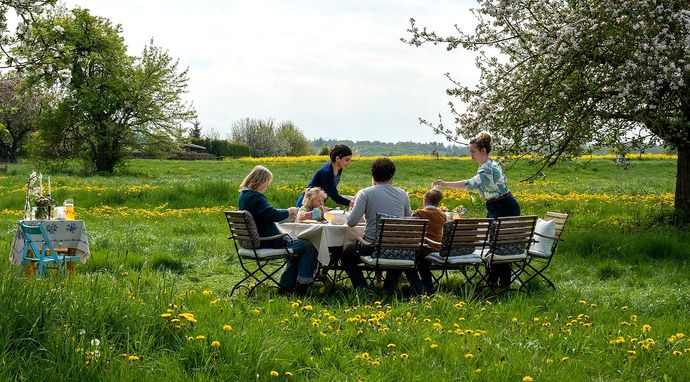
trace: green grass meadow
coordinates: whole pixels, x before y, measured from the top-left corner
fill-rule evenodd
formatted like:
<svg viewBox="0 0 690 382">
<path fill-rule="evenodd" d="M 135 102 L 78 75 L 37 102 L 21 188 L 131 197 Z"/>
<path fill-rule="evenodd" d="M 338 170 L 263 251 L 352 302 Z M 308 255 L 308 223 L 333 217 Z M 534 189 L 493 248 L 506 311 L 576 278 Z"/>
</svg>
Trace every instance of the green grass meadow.
<svg viewBox="0 0 690 382">
<path fill-rule="evenodd" d="M 687 381 L 690 362 L 690 232 L 665 223 L 672 210 L 675 185 L 675 161 L 666 159 L 632 160 L 626 171 L 608 159 L 577 160 L 560 164 L 533 182 L 520 182 L 534 171 L 524 162 L 506 169 L 510 187 L 520 202 L 523 214 L 543 215 L 547 210 L 572 214 L 555 258 L 547 273 L 557 286 L 556 292 L 537 282 L 530 292 L 509 292 L 494 298 L 461 286 L 461 277 L 456 275 L 433 297 L 409 298 L 406 284 L 398 297 L 352 292 L 349 282 L 338 286 L 333 294 L 325 293 L 318 282 L 305 297 L 282 297 L 272 288 L 262 288 L 249 299 L 242 290 L 230 297 L 230 289 L 242 276 L 222 210 L 236 207 L 239 183 L 255 164 L 265 164 L 275 175 L 267 196 L 275 207 L 290 207 L 324 159 L 268 161 L 243 159 L 219 162 L 191 162 L 135 160 L 112 176 L 85 176 L 76 168 L 51 169 L 28 163 L 10 166 L 8 173 L 0 175 L 0 248 L 8 255 L 24 203 L 26 177 L 33 168 L 51 177 L 54 199 L 74 198 L 77 216 L 86 222 L 91 252 L 90 262 L 79 266 L 76 277 L 28 278 L 6 260 L 0 268 L 0 304 L 3 313 L 0 328 L 0 380 L 199 380 L 447 381 L 452 380 L 503 381 Z M 467 160 L 427 160 L 393 157 L 397 167 L 394 183 L 410 192 L 413 209 L 422 205 L 421 196 L 436 178 L 455 180 L 473 176 L 477 165 Z M 370 185 L 369 160 L 355 157 L 350 168 L 344 171 L 339 188 L 344 195 Z M 447 192 L 443 203 L 450 208 L 463 204 L 472 218 L 485 216 L 484 204 L 473 204 L 466 191 Z"/>
</svg>

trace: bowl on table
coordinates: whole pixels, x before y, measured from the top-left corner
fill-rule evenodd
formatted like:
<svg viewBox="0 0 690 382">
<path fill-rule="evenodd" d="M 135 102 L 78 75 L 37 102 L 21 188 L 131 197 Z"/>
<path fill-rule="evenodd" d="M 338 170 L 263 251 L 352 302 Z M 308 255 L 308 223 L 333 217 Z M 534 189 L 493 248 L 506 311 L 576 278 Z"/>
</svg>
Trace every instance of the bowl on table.
<svg viewBox="0 0 690 382">
<path fill-rule="evenodd" d="M 342 225 L 346 223 L 348 219 L 349 215 L 349 213 L 341 210 L 331 210 L 326 213 L 326 218 L 329 222 L 330 224 L 335 225 Z"/>
</svg>

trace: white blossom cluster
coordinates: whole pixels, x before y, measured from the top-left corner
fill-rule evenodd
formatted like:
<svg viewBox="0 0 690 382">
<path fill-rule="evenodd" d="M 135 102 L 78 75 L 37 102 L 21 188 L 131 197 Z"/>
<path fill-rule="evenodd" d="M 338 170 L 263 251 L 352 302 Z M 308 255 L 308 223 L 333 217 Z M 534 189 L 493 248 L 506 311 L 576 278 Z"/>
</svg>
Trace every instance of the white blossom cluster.
<svg viewBox="0 0 690 382">
<path fill-rule="evenodd" d="M 479 0 L 478 8 L 473 11 L 480 24 L 470 33 L 457 26 L 458 36 L 443 37 L 418 26 L 413 18 L 409 31 L 412 36 L 406 43 L 416 46 L 426 43 L 445 44 L 449 50 L 459 47 L 478 52 L 477 65 L 481 73 L 479 84 L 472 87 L 457 84 L 446 92 L 467 106 L 461 112 L 450 106 L 456 117 L 457 128 L 446 128 L 440 123 L 435 130 L 452 138 L 471 136 L 482 129 L 495 132 L 505 149 L 515 152 L 529 151 L 544 154 L 549 161 L 563 155 L 579 153 L 585 145 L 626 147 L 647 144 L 659 139 L 675 147 L 690 147 L 690 2 L 683 0 L 654 1 L 646 0 L 602 0 L 594 1 L 542 0 L 524 1 L 502 0 Z"/>
</svg>

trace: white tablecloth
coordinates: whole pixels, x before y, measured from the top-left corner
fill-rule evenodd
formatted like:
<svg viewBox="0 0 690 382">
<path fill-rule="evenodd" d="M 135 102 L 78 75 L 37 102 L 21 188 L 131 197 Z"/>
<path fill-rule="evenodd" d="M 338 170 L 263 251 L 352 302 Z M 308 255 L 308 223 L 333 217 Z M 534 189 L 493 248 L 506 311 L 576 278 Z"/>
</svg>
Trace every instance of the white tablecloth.
<svg viewBox="0 0 690 382">
<path fill-rule="evenodd" d="M 90 252 L 85 225 L 82 220 L 42 220 L 38 221 L 22 221 L 31 225 L 35 225 L 40 222 L 43 223 L 49 238 L 52 242 L 54 247 L 72 249 L 76 250 L 76 255 L 80 256 L 80 262 L 85 263 L 90 256 Z M 9 261 L 16 265 L 20 265 L 22 261 L 22 253 L 24 245 L 24 239 L 18 223 L 11 251 L 9 257 Z M 32 239 L 39 243 L 43 241 L 42 235 L 32 235 Z"/>
<path fill-rule="evenodd" d="M 356 242 L 356 238 L 362 236 L 364 232 L 364 226 L 360 226 L 350 227 L 346 225 L 317 224 L 295 223 L 283 223 L 277 225 L 278 229 L 282 232 L 298 238 L 310 241 L 318 251 L 318 261 L 324 265 L 328 265 L 330 261 L 329 247 L 335 247 L 344 246 Z"/>
</svg>

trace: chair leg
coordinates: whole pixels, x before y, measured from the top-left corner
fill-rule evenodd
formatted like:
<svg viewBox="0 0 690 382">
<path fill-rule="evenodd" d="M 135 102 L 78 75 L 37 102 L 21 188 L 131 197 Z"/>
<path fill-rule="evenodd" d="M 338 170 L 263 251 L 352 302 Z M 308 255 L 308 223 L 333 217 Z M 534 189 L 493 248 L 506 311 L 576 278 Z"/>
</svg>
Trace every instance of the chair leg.
<svg viewBox="0 0 690 382">
<path fill-rule="evenodd" d="M 252 296 L 253 292 L 261 285 L 268 280 L 272 281 L 278 288 L 280 286 L 279 282 L 272 277 L 282 269 L 283 269 L 288 262 L 284 262 L 272 272 L 268 273 L 263 269 L 271 262 L 269 261 L 264 261 L 262 265 L 258 259 L 257 262 L 257 266 L 259 266 L 259 271 L 265 276 L 257 282 L 249 291 L 248 296 Z"/>
<path fill-rule="evenodd" d="M 272 280 L 276 285 L 280 284 L 272 277 L 287 264 L 284 262 L 272 272 L 268 273 L 263 269 L 266 266 L 271 262 L 270 260 L 266 261 L 255 259 L 257 268 L 252 271 L 248 269 L 244 262 L 243 258 L 239 257 L 240 265 L 246 274 L 247 275 L 234 285 L 231 291 L 231 297 L 236 290 L 243 287 L 248 289 L 248 295 L 250 296 L 256 288 L 268 280 Z M 253 286 L 243 285 L 248 280 L 252 278 L 255 282 Z M 264 275 L 261 279 L 260 277 L 260 273 Z"/>
<path fill-rule="evenodd" d="M 538 269 L 531 264 L 533 260 L 526 264 L 526 268 L 528 268 L 535 273 L 530 274 L 526 270 L 524 273 L 528 274 L 529 277 L 525 280 L 525 284 L 537 277 L 541 277 L 552 289 L 556 290 L 555 284 L 543 274 L 544 271 L 548 266 L 550 262 L 550 259 Z"/>
<path fill-rule="evenodd" d="M 527 259 L 520 262 L 511 263 L 511 273 L 510 277 L 511 279 L 511 284 L 516 281 L 520 283 L 518 290 L 522 289 L 529 290 L 529 288 L 526 283 L 521 277 L 524 272 L 525 274 L 525 268 L 527 264 Z M 515 270 L 512 266 L 513 263 L 519 267 Z"/>
</svg>

